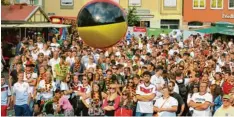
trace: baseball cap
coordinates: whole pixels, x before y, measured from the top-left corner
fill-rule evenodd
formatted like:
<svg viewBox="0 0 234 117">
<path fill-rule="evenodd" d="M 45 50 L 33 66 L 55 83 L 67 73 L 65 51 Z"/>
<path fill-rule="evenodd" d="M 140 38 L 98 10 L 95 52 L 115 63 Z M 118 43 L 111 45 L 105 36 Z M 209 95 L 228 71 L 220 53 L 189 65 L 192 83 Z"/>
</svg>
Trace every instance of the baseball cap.
<svg viewBox="0 0 234 117">
<path fill-rule="evenodd" d="M 224 94 L 223 99 L 230 99 L 232 97 L 229 95 L 225 95 Z"/>
</svg>

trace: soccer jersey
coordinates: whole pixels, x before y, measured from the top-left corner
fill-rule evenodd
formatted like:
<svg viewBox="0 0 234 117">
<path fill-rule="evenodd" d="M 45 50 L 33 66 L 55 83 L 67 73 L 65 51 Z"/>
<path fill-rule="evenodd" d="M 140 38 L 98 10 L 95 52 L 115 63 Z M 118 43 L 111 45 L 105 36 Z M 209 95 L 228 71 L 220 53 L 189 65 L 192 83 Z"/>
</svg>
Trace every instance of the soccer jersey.
<svg viewBox="0 0 234 117">
<path fill-rule="evenodd" d="M 155 85 L 151 84 L 149 86 L 145 86 L 145 84 L 143 83 L 138 85 L 136 90 L 136 94 L 141 95 L 149 95 L 154 94 L 156 93 L 156 89 Z M 136 112 L 147 113 L 153 113 L 153 101 L 147 101 L 149 102 L 142 101 L 138 101 L 137 103 L 137 107 Z"/>
<path fill-rule="evenodd" d="M 87 94 L 91 92 L 91 88 L 90 85 L 88 85 L 84 87 L 84 85 L 83 84 L 79 84 L 78 87 L 78 91 L 82 92 L 83 93 Z M 88 98 L 84 101 L 88 104 L 90 104 L 90 98 Z M 82 97 L 79 98 L 82 99 Z"/>
<path fill-rule="evenodd" d="M 7 105 L 8 100 L 8 96 L 11 96 L 11 92 L 9 86 L 5 84 L 2 86 L 1 87 L 1 105 Z"/>
</svg>

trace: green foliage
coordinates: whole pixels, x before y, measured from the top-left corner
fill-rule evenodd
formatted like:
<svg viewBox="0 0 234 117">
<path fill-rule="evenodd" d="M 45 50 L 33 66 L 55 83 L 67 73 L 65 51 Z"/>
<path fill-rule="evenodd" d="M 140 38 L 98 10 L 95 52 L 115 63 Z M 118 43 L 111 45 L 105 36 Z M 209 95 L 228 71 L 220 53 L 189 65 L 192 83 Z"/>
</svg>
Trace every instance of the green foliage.
<svg viewBox="0 0 234 117">
<path fill-rule="evenodd" d="M 1 5 L 10 5 L 10 2 L 7 0 L 1 0 Z"/>
<path fill-rule="evenodd" d="M 138 16 L 136 14 L 137 10 L 136 12 L 136 7 L 129 7 L 128 10 L 127 18 L 128 24 L 128 26 L 135 26 L 140 20 Z"/>
</svg>

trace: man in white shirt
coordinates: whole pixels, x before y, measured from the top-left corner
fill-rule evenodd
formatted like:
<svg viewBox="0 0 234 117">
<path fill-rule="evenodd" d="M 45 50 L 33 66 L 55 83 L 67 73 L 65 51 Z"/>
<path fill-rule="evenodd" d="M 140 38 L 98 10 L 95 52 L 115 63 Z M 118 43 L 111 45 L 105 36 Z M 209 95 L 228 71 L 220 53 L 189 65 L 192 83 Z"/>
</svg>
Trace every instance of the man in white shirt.
<svg viewBox="0 0 234 117">
<path fill-rule="evenodd" d="M 146 70 L 143 74 L 144 79 L 144 83 L 138 85 L 136 91 L 136 97 L 138 101 L 137 104 L 136 112 L 136 116 L 152 116 L 153 114 L 153 100 L 156 94 L 155 95 L 156 89 L 156 87 L 152 84 L 150 82 L 151 73 L 147 71 Z"/>
<path fill-rule="evenodd" d="M 209 93 L 207 92 L 208 84 L 204 82 L 203 81 L 200 85 L 199 91 L 200 89 L 199 93 L 194 93 L 191 100 L 190 101 L 188 105 L 189 106 L 193 108 L 194 110 L 192 116 L 211 116 L 211 112 L 210 108 L 211 104 L 213 101 L 213 96 Z"/>
<path fill-rule="evenodd" d="M 54 79 L 56 76 L 55 69 L 55 65 L 58 64 L 59 64 L 60 60 L 59 56 L 58 51 L 54 51 L 53 54 L 53 58 L 49 60 L 48 65 L 51 66 Z"/>
<path fill-rule="evenodd" d="M 18 82 L 14 84 L 13 89 L 13 101 L 15 113 L 15 116 L 32 116 L 32 112 L 31 112 L 29 107 L 29 103 L 31 99 L 31 97 L 29 85 L 28 83 L 23 81 L 24 75 L 24 73 L 23 72 L 19 72 L 18 75 Z"/>
<path fill-rule="evenodd" d="M 156 98 L 158 98 L 162 96 L 161 89 L 164 87 L 165 83 L 165 82 L 162 76 L 163 71 L 163 67 L 162 66 L 158 66 L 156 69 L 156 71 L 155 75 L 152 76 L 150 80 L 151 84 L 155 85 L 157 90 L 157 94 Z"/>
</svg>

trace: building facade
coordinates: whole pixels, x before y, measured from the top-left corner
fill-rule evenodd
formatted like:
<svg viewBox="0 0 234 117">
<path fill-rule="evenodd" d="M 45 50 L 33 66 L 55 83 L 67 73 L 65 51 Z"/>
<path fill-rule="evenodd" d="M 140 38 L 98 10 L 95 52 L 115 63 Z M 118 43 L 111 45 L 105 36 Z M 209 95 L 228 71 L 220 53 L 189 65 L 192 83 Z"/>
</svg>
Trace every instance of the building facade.
<svg viewBox="0 0 234 117">
<path fill-rule="evenodd" d="M 183 29 L 187 29 L 200 28 L 207 27 L 211 26 L 212 23 L 219 22 L 227 22 L 234 23 L 234 0 L 184 0 L 183 19 Z"/>
<path fill-rule="evenodd" d="M 127 10 L 129 6 L 135 6 L 137 9 L 137 14 L 140 18 L 141 22 L 140 21 L 141 26 L 149 27 L 154 28 L 165 28 L 176 29 L 181 28 L 182 24 L 182 14 L 183 0 L 112 0 L 118 3 L 126 10 Z M 43 7 L 48 16 L 52 16 L 73 17 L 77 17 L 79 10 L 87 3 L 92 0 L 43 0 Z"/>
</svg>

